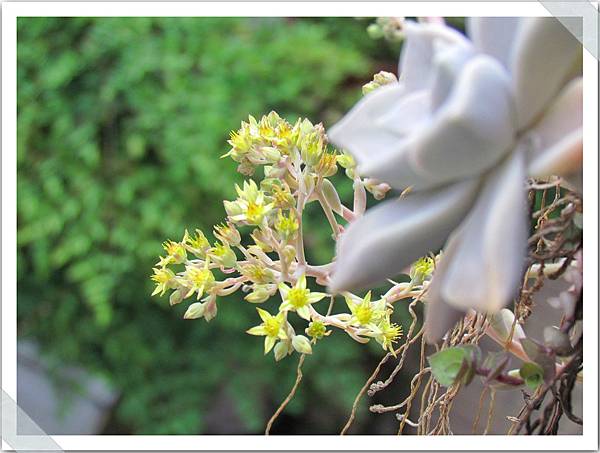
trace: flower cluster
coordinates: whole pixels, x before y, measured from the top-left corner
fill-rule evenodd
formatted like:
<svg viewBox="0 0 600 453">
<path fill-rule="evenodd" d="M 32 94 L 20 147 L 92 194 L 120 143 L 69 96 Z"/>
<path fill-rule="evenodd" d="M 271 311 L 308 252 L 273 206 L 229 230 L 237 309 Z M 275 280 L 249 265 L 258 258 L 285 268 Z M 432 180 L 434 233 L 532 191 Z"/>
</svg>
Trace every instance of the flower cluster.
<svg viewBox="0 0 600 453">
<path fill-rule="evenodd" d="M 170 304 L 177 304 L 188 298 L 194 299 L 184 314 L 185 319 L 203 318 L 208 321 L 216 316 L 218 298 L 240 291 L 244 294 L 243 300 L 252 304 L 264 304 L 275 297 L 280 299 L 276 313 L 256 307 L 261 323 L 249 329 L 247 334 L 264 337 L 264 354 L 273 351 L 275 359 L 279 360 L 293 353 L 310 354 L 315 343 L 330 334 L 329 326 L 343 330 L 356 340 L 364 343 L 373 338 L 385 350 L 393 352 L 395 343 L 402 334 L 402 328 L 392 321 L 393 304 L 399 291 L 392 291 L 373 302 L 370 292 L 363 298 L 351 293 L 344 294 L 349 312 L 331 314 L 335 295 L 311 290 L 308 279 L 313 278 L 320 285 L 327 285 L 331 266 L 312 266 L 305 260 L 302 230 L 303 210 L 308 203 L 319 202 L 336 240 L 343 229 L 339 219 L 349 221 L 361 215 L 365 208 L 367 190 L 377 198 L 383 198 L 390 187 L 371 179 L 360 179 L 352 156 L 330 148 L 323 126 L 301 118 L 292 125 L 273 111 L 258 120 L 251 116 L 236 132 L 231 133 L 229 156 L 239 164 L 238 171 L 245 175 L 254 175 L 260 166 L 264 176 L 258 183 L 251 178 L 236 186 L 237 199 L 224 201 L 227 220 L 213 229 L 214 243 L 199 229 L 192 236 L 186 231 L 181 241 L 168 241 L 164 243 L 165 256 L 160 257 L 152 277 L 156 285 L 153 295 L 171 291 Z M 338 165 L 345 169 L 346 175 L 354 182 L 355 198 L 353 210 L 343 205 L 335 188 L 328 178 L 337 172 Z M 307 324 L 303 334 L 297 333 L 288 319 L 294 314 Z M 321 301 L 330 301 L 327 314 L 320 313 L 315 306 Z"/>
</svg>

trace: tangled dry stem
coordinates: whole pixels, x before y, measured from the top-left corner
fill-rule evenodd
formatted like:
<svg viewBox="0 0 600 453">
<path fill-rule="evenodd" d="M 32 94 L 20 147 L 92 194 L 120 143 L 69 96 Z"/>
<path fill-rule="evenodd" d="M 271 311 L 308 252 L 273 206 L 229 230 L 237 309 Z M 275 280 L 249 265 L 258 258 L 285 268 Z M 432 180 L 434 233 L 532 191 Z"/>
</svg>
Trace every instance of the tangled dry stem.
<svg viewBox="0 0 600 453">
<path fill-rule="evenodd" d="M 518 322 L 522 324 L 534 309 L 533 295 L 539 291 L 547 278 L 555 279 L 563 275 L 582 245 L 581 235 L 573 235 L 573 220 L 576 213 L 582 211 L 582 200 L 573 193 L 561 191 L 559 179 L 543 182 L 530 182 L 531 217 L 535 222 L 535 228 L 529 240 L 531 250 L 527 269 L 537 269 L 534 278 L 529 275 L 524 278 L 519 296 L 514 302 L 515 319 L 508 340 L 504 342 L 505 348 L 520 358 L 524 357 L 522 347 L 512 339 Z M 380 413 L 395 412 L 399 423 L 398 435 L 402 434 L 407 424 L 415 429 L 417 435 L 452 434 L 450 422 L 453 403 L 460 390 L 460 383 L 444 389 L 433 379 L 430 368 L 425 366 L 425 343 L 422 338 L 419 369 L 410 382 L 410 394 L 397 404 L 389 406 L 375 405 L 370 407 L 371 412 Z M 572 392 L 583 363 L 582 344 L 581 338 L 577 344 L 575 353 L 551 383 L 543 386 L 531 396 L 517 416 L 507 416 L 513 423 L 509 433 L 518 433 L 525 427 L 528 434 L 537 433 L 556 434 L 563 415 L 575 423 L 582 424 L 582 420 L 572 412 Z M 421 298 L 416 299 L 408 306 L 412 321 L 396 367 L 386 380 L 373 383 L 380 371 L 382 365 L 390 359 L 390 355 L 385 356 L 358 394 L 342 434 L 347 433 L 355 417 L 357 406 L 367 387 L 369 397 L 388 387 L 401 370 L 409 348 L 422 335 L 422 330 L 412 338 L 412 334 L 419 322 L 414 311 L 415 305 Z M 438 349 L 465 344 L 477 344 L 491 330 L 485 315 L 471 313 L 458 323 Z M 489 401 L 482 434 L 491 433 L 496 403 L 496 390 L 484 385 L 473 421 L 472 432 L 477 433 L 485 401 Z M 562 331 L 572 334 L 575 319 L 563 320 Z M 550 395 L 550 399 L 536 420 L 532 419 L 543 403 L 546 395 Z M 538 191 L 541 195 L 541 206 L 533 213 L 534 200 Z M 409 416 L 414 405 L 419 407 L 418 418 L 412 422 Z M 551 273 L 544 272 L 545 266 L 553 266 Z M 550 191 L 555 192 L 550 202 Z M 511 348 L 514 343 L 519 349 Z"/>
<path fill-rule="evenodd" d="M 536 223 L 529 241 L 530 251 L 526 274 L 513 307 L 515 318 L 509 337 L 504 341 L 490 334 L 490 322 L 484 314 L 470 313 L 449 332 L 440 346 L 435 346 L 436 350 L 467 344 L 477 345 L 484 336 L 488 335 L 503 345 L 506 350 L 521 359 L 527 358 L 519 343 L 512 340 L 517 324 L 522 324 L 536 308 L 533 297 L 543 286 L 546 279 L 555 279 L 563 275 L 582 246 L 581 232 L 574 228 L 574 215 L 582 210 L 582 200 L 575 194 L 561 189 L 559 179 L 544 181 L 529 181 L 529 192 L 531 219 Z M 381 414 L 393 412 L 399 422 L 397 435 L 403 434 L 407 424 L 419 435 L 452 434 L 451 415 L 454 401 L 461 389 L 460 382 L 444 389 L 433 377 L 426 361 L 427 351 L 422 324 L 415 310 L 426 294 L 426 290 L 411 295 L 414 299 L 407 305 L 411 320 L 404 343 L 392 353 L 388 353 L 382 358 L 356 396 L 350 414 L 340 434 L 347 434 L 356 418 L 357 409 L 366 393 L 369 398 L 389 387 L 403 369 L 408 354 L 412 346 L 419 342 L 419 369 L 411 378 L 409 395 L 398 403 L 390 406 L 373 405 L 369 408 L 371 412 Z M 572 412 L 572 394 L 578 375 L 583 366 L 583 341 L 581 336 L 577 342 L 573 353 L 550 382 L 542 385 L 532 396 L 523 391 L 525 402 L 518 414 L 505 416 L 512 424 L 507 434 L 517 434 L 524 430 L 528 434 L 556 434 L 563 415 L 577 424 L 583 424 L 583 420 Z M 488 404 L 482 435 L 491 432 L 494 418 L 496 395 L 495 389 L 485 384 L 480 396 L 478 408 L 474 415 L 472 433 L 477 433 L 486 400 Z M 290 393 L 268 423 L 266 434 L 295 393 L 302 377 L 301 366 L 305 356 L 301 356 L 297 371 L 297 378 Z M 563 319 L 560 330 L 572 336 L 575 320 L 582 315 L 581 295 L 576 312 L 570 319 Z M 375 382 L 383 367 L 391 359 L 397 360 L 397 364 L 386 379 Z M 537 194 L 541 196 L 541 205 L 537 210 L 533 210 Z M 418 418 L 411 420 L 411 411 L 418 406 Z"/>
</svg>

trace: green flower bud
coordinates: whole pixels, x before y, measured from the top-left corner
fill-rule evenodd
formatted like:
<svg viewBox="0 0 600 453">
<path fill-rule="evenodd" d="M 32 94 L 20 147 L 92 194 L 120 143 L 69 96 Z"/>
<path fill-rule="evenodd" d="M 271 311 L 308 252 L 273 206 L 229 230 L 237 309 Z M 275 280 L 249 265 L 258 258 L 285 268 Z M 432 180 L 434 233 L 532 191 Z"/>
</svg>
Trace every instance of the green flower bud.
<svg viewBox="0 0 600 453">
<path fill-rule="evenodd" d="M 313 339 L 318 340 L 324 337 L 327 333 L 326 327 L 323 322 L 316 320 L 318 321 L 312 321 L 309 325 L 304 331 Z"/>
<path fill-rule="evenodd" d="M 384 32 L 382 27 L 375 23 L 371 23 L 367 28 L 367 32 L 370 38 L 373 39 L 380 39 L 384 36 Z"/>
<path fill-rule="evenodd" d="M 329 180 L 325 179 L 322 182 L 321 190 L 325 199 L 333 211 L 342 216 L 342 205 L 340 200 L 339 195 L 333 184 Z"/>
</svg>

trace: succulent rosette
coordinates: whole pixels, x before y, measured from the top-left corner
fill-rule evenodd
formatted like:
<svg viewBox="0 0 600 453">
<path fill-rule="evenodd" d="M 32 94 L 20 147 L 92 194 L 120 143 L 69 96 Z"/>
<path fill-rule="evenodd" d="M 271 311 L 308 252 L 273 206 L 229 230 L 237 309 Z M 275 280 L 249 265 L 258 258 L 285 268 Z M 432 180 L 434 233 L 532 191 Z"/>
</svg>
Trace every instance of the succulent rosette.
<svg viewBox="0 0 600 453">
<path fill-rule="evenodd" d="M 369 286 L 396 275 L 419 257 L 444 247 L 427 294 L 426 331 L 429 341 L 435 341 L 469 309 L 492 313 L 505 306 L 516 294 L 523 276 L 529 231 L 526 184 L 527 177 L 563 176 L 565 185 L 581 191 L 582 147 L 582 45 L 554 18 L 474 18 L 467 22 L 467 37 L 443 24 L 405 21 L 403 28 L 405 39 L 399 65 L 399 81 L 377 88 L 362 99 L 329 133 L 330 141 L 353 154 L 361 175 L 379 180 L 408 193 L 397 199 L 383 202 L 349 225 L 338 244 L 336 265 L 329 288 L 335 292 Z"/>
</svg>

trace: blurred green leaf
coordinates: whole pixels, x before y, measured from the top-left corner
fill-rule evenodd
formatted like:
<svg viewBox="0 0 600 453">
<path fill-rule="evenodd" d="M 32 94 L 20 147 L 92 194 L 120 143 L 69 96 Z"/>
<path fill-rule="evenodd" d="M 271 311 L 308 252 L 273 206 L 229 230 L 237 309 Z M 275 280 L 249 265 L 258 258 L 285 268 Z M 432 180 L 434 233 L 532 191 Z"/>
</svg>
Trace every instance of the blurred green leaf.
<svg viewBox="0 0 600 453">
<path fill-rule="evenodd" d="M 261 354 L 261 344 L 243 333 L 255 322 L 255 311 L 236 298 L 222 299 L 217 323 L 187 322 L 181 319 L 185 307 L 169 307 L 166 299 L 149 298 L 153 287 L 148 277 L 166 238 L 179 239 L 185 229 L 209 229 L 225 216 L 221 201 L 234 195 L 233 183 L 241 181 L 232 161 L 218 158 L 227 150 L 228 133 L 250 114 L 259 116 L 273 109 L 292 121 L 301 115 L 330 125 L 360 97 L 360 87 L 378 70 L 396 64 L 396 53 L 368 39 L 362 23 L 344 18 L 98 18 L 20 17 L 17 22 L 18 134 L 17 154 L 18 254 L 18 334 L 36 338 L 46 353 L 60 361 L 78 363 L 108 378 L 122 394 L 114 422 L 125 432 L 140 434 L 197 434 L 205 428 L 205 417 L 214 405 L 218 388 L 233 398 L 245 430 L 259 432 L 270 414 L 255 407 L 268 394 L 277 405 L 286 394 L 295 372 L 292 360 L 278 364 Z M 302 410 L 310 399 L 328 400 L 347 409 L 367 374 L 355 363 L 365 350 L 344 336 L 321 343 L 310 363 L 313 392 L 299 392 L 292 409 Z M 334 250 L 326 220 L 316 210 L 308 222 L 312 234 L 307 253 L 315 263 L 330 259 Z M 342 198 L 351 196 L 351 185 L 341 177 L 335 180 Z M 344 369 L 338 385 L 328 377 L 331 369 Z M 322 431 L 336 432 L 335 420 Z"/>
</svg>

